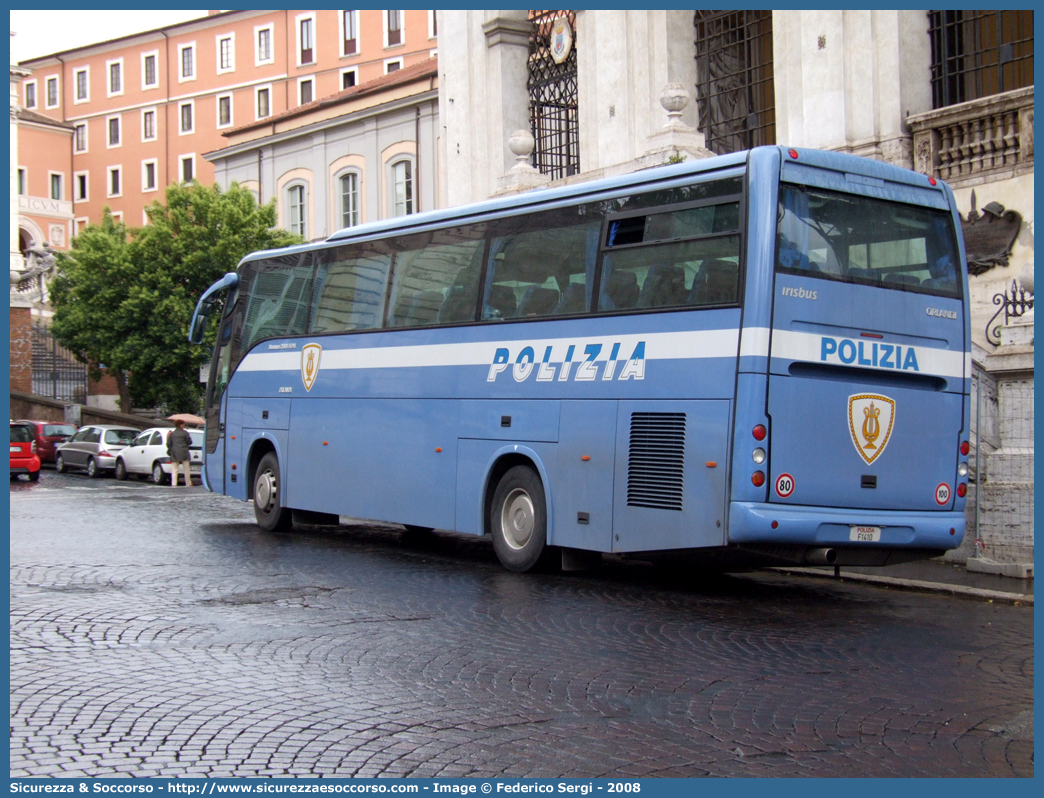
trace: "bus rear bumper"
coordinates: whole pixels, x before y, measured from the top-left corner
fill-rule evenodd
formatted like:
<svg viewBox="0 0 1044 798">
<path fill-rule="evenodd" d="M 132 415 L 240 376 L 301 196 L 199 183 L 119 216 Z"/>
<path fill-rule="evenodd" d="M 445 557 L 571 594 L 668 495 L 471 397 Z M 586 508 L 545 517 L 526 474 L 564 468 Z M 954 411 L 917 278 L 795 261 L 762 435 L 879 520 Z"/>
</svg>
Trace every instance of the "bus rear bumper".
<svg viewBox="0 0 1044 798">
<path fill-rule="evenodd" d="M 734 544 L 777 544 L 822 547 L 912 549 L 947 550 L 957 548 L 962 542 L 966 526 L 965 516 L 960 512 L 881 511 L 856 509 L 811 507 L 762 503 L 732 502 L 730 509 L 728 540 Z M 864 538 L 873 537 L 877 533 L 878 539 L 867 543 Z"/>
</svg>

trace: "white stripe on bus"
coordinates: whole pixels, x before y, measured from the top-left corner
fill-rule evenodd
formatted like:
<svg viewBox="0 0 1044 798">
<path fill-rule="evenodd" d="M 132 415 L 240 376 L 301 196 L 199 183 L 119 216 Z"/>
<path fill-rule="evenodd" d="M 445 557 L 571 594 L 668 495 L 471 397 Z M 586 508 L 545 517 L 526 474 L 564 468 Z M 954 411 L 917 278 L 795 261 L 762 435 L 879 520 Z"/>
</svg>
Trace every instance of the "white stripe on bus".
<svg viewBox="0 0 1044 798">
<path fill-rule="evenodd" d="M 522 348 L 531 347 L 542 357 L 548 346 L 553 348 L 552 362 L 563 362 L 570 345 L 580 354 L 588 345 L 601 344 L 601 350 L 595 361 L 607 361 L 615 344 L 619 344 L 618 360 L 626 360 L 641 341 L 645 343 L 645 359 L 652 360 L 731 358 L 737 357 L 738 329 L 694 331 L 548 339 L 524 339 L 482 342 L 340 349 L 324 348 L 321 357 L 321 369 L 369 369 L 490 365 L 498 349 L 509 349 L 512 362 Z M 300 369 L 301 355 L 299 351 L 251 352 L 242 362 L 238 371 L 287 371 Z M 299 339 L 302 347 L 311 340 L 322 342 L 325 338 Z"/>
<path fill-rule="evenodd" d="M 771 357 L 787 360 L 849 365 L 887 371 L 899 371 L 937 376 L 963 378 L 965 374 L 966 352 L 954 351 L 937 348 L 902 344 L 887 345 L 889 351 L 900 348 L 903 353 L 913 352 L 916 362 L 916 369 L 904 368 L 904 363 L 894 365 L 873 363 L 869 353 L 874 345 L 887 346 L 869 339 L 858 339 L 776 329 L 772 333 Z M 860 361 L 844 361 L 836 354 L 825 355 L 824 339 L 830 339 L 836 346 L 838 342 L 849 341 L 853 344 L 853 353 L 859 346 L 864 358 Z"/>
</svg>

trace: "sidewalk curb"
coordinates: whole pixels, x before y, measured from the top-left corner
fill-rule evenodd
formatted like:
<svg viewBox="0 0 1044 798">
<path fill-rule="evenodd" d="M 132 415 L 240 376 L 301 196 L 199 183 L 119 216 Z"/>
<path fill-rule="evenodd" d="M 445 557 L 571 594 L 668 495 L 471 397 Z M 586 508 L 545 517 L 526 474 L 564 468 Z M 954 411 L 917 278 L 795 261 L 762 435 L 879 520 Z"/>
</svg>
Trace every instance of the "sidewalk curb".
<svg viewBox="0 0 1044 798">
<path fill-rule="evenodd" d="M 931 582 L 850 572 L 842 570 L 839 575 L 841 580 L 855 581 L 889 587 L 925 592 L 941 593 L 995 602 L 1002 602 L 1014 605 L 1034 606 L 1034 598 L 1032 594 L 1013 593 L 938 582 Z M 778 572 L 795 575 L 834 579 L 834 573 L 816 568 L 794 567 L 776 567 L 771 569 Z"/>
</svg>

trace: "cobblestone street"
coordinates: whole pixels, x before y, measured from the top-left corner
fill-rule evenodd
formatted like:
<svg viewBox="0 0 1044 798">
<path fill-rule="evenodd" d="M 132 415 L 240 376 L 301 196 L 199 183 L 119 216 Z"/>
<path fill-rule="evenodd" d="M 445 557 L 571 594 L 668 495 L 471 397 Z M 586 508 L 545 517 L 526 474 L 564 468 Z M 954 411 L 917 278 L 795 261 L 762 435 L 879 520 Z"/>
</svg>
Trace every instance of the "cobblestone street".
<svg viewBox="0 0 1044 798">
<path fill-rule="evenodd" d="M 259 531 L 250 506 L 208 492 L 45 472 L 38 484 L 11 483 L 11 776 L 385 776 L 390 777 L 1033 776 L 1033 609 L 768 572 L 715 578 L 675 575 L 638 563 L 610 563 L 592 573 L 519 575 L 501 569 L 488 542 L 448 533 L 418 538 L 395 526 L 313 527 L 280 536 Z"/>
</svg>

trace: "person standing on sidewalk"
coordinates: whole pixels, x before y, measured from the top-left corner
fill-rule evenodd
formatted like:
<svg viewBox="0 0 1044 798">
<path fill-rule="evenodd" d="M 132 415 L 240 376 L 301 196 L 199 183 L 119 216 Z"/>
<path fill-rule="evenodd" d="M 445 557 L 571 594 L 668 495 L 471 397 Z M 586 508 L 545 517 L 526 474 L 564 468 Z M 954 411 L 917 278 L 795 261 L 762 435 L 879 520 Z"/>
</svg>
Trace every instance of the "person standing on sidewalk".
<svg viewBox="0 0 1044 798">
<path fill-rule="evenodd" d="M 185 478 L 185 487 L 192 487 L 190 464 L 190 454 L 191 436 L 184 428 L 184 421 L 176 419 L 174 430 L 168 438 L 167 451 L 171 458 L 172 474 L 172 487 L 178 487 L 179 466 L 183 466 Z"/>
</svg>

